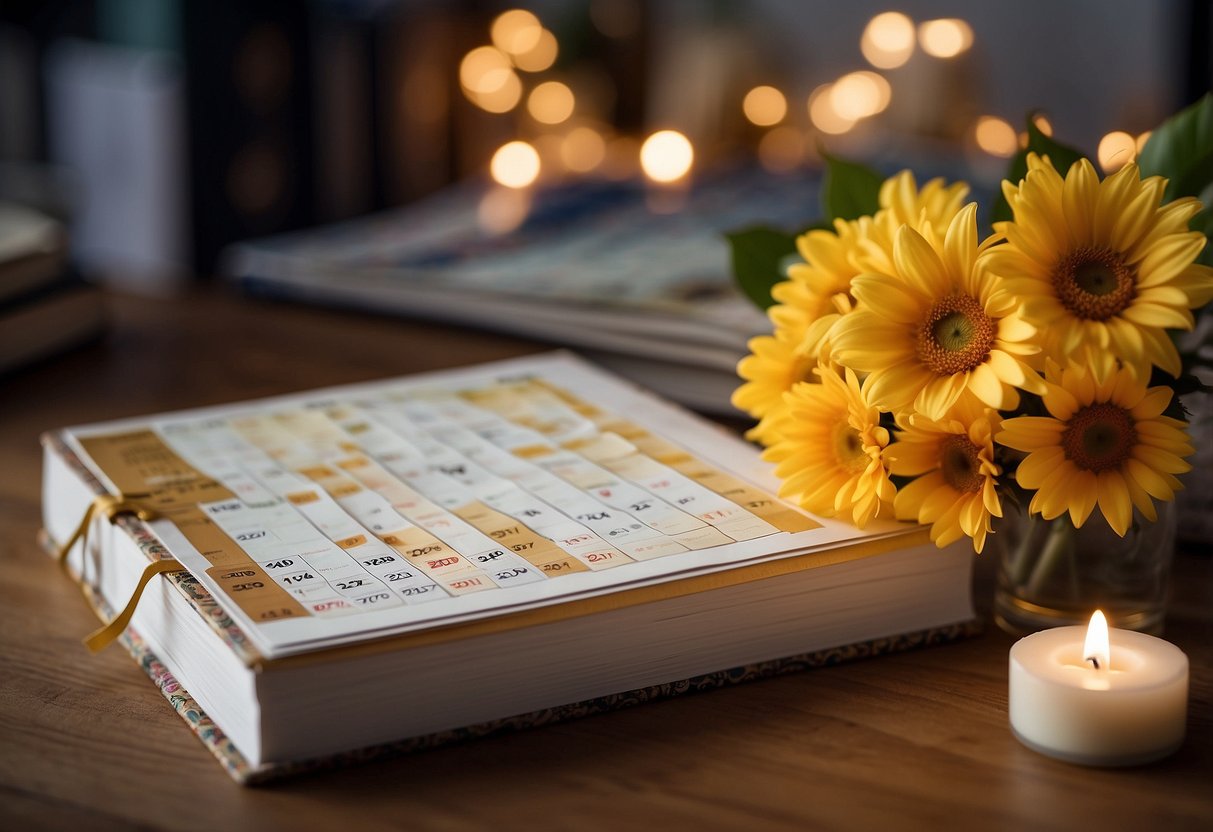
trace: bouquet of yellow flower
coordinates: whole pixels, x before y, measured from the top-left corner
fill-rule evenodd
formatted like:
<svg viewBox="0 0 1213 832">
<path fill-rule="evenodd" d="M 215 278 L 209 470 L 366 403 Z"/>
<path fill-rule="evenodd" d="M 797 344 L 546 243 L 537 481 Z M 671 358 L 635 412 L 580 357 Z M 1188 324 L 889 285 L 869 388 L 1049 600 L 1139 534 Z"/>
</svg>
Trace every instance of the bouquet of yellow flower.
<svg viewBox="0 0 1213 832">
<path fill-rule="evenodd" d="M 829 158 L 822 198 L 828 222 L 795 237 L 762 228 L 731 235 L 735 272 L 744 291 L 767 307 L 774 332 L 751 340 L 733 403 L 758 421 L 748 435 L 765 446 L 784 492 L 813 513 L 846 518 L 861 527 L 877 515 L 931 524 L 931 537 L 940 547 L 968 535 L 978 553 L 1009 501 L 1023 499 L 1030 514 L 1053 520 L 1067 513 L 1075 529 L 1098 513 L 1122 537 L 1138 514 L 1148 522 L 1157 519 L 1155 502 L 1172 500 L 1195 449 L 1178 395 L 1201 387 L 1176 345 L 1176 334 L 1194 328 L 1194 312 L 1213 299 L 1213 274 L 1206 234 L 1213 234 L 1213 215 L 1195 197 L 1213 194 L 1213 93 L 1154 130 L 1139 159 L 1101 180 L 1089 159 L 1042 134 L 1029 119 L 1027 144 L 1012 162 L 986 236 L 979 233 L 976 203 L 966 203 L 969 185 L 933 180 L 920 187 L 908 171 L 885 180 L 860 166 Z"/>
</svg>

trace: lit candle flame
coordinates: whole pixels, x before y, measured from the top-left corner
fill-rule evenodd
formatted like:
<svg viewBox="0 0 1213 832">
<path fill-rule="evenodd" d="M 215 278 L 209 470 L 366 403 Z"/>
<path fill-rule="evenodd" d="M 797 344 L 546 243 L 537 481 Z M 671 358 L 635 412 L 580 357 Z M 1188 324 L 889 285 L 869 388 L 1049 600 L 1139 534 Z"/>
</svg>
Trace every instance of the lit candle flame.
<svg viewBox="0 0 1213 832">
<path fill-rule="evenodd" d="M 1096 670 L 1105 671 L 1110 669 L 1110 642 L 1107 621 L 1102 611 L 1096 610 L 1091 618 L 1084 643 L 1083 660 L 1091 663 Z"/>
</svg>

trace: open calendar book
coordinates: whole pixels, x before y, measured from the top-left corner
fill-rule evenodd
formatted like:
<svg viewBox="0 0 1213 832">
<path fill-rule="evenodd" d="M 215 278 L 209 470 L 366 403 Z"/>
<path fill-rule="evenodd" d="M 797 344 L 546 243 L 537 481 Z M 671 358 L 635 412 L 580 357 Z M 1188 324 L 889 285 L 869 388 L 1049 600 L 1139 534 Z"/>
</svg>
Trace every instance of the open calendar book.
<svg viewBox="0 0 1213 832">
<path fill-rule="evenodd" d="M 134 608 L 125 642 L 162 686 L 185 685 L 192 707 L 206 715 L 200 735 L 238 778 L 249 779 L 276 767 L 390 742 L 418 744 L 487 730 L 540 714 L 570 715 L 612 706 L 612 698 L 690 678 L 705 686 L 725 681 L 717 672 L 747 666 L 756 677 L 790 667 L 785 658 L 866 642 L 868 652 L 895 647 L 904 633 L 956 635 L 970 618 L 968 552 L 925 546 L 921 530 L 885 521 L 862 529 L 808 515 L 775 496 L 775 483 L 755 450 L 730 434 L 564 353 L 390 381 L 66 430 L 46 437 L 45 524 L 50 539 L 63 544 L 91 504 L 118 506 L 112 525 L 99 517 L 66 560 L 104 613 Z M 151 580 L 141 598 L 128 605 L 137 584 Z"/>
</svg>

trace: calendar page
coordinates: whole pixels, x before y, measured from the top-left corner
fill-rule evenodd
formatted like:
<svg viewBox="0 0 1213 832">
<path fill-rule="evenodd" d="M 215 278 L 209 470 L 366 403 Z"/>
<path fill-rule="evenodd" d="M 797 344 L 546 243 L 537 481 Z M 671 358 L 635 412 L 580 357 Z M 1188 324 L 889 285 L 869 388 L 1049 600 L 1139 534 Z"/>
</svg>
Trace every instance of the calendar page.
<svg viewBox="0 0 1213 832">
<path fill-rule="evenodd" d="M 907 531 L 907 526 L 882 522 L 862 531 L 842 523 L 811 517 L 775 495 L 775 481 L 756 450 L 731 434 L 565 353 L 453 371 L 70 430 L 68 441 L 112 492 L 140 496 L 159 511 L 150 526 L 171 551 L 226 608 L 266 658 L 588 598 Z"/>
</svg>

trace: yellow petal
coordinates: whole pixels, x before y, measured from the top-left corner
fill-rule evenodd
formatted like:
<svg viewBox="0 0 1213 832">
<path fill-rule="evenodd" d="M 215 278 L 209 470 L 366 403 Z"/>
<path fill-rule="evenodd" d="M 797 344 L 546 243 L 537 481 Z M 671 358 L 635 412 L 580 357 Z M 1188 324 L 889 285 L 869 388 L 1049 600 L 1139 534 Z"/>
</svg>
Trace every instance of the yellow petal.
<svg viewBox="0 0 1213 832">
<path fill-rule="evenodd" d="M 1085 523 L 1095 506 L 1097 498 L 1096 490 L 1092 488 L 1073 488 L 1069 509 L 1072 523 L 1077 529 Z"/>
<path fill-rule="evenodd" d="M 998 374 L 986 363 L 979 365 L 970 373 L 967 388 L 979 398 L 982 402 L 995 409 L 1001 409 L 1008 406 L 1006 390 Z"/>
<path fill-rule="evenodd" d="M 899 490 L 894 500 L 895 513 L 898 519 L 923 521 L 920 515 L 923 504 L 927 498 L 939 488 L 945 487 L 945 482 L 941 473 L 933 472 L 917 478 Z"/>
<path fill-rule="evenodd" d="M 1054 446 L 1032 453 L 1020 463 L 1016 473 L 1016 478 L 1020 485 L 1029 489 L 1041 489 L 1056 477 L 1062 468 L 1061 464 L 1065 458 L 1064 451 L 1059 447 Z"/>
<path fill-rule="evenodd" d="M 1174 494 L 1166 480 L 1157 472 L 1137 459 L 1131 458 L 1126 461 L 1126 470 L 1130 477 L 1147 493 L 1151 496 L 1161 500 L 1169 500 L 1173 498 Z"/>
<path fill-rule="evenodd" d="M 889 321 L 908 324 L 918 323 L 923 314 L 924 299 L 903 282 L 895 278 L 881 275 L 862 275 L 853 282 L 852 291 L 855 297 L 863 303 L 875 314 Z"/>
<path fill-rule="evenodd" d="M 1166 328 L 1191 329 L 1193 325 L 1193 320 L 1190 312 L 1139 300 L 1131 304 L 1119 314 L 1123 318 L 1143 326 Z"/>
<path fill-rule="evenodd" d="M 977 203 L 970 203 L 954 217 L 948 227 L 944 243 L 944 250 L 950 271 L 954 277 L 968 274 L 971 270 L 976 256 L 977 244 L 976 215 Z"/>
<path fill-rule="evenodd" d="M 894 250 L 894 260 L 900 275 L 908 281 L 911 286 L 930 297 L 937 297 L 946 293 L 949 282 L 943 265 L 935 251 L 918 232 L 907 226 L 903 226 L 897 233 Z"/>
<path fill-rule="evenodd" d="M 1104 471 L 1097 476 L 1098 499 L 1100 510 L 1111 527 L 1122 538 L 1128 530 L 1132 517 L 1132 505 L 1126 484 L 1119 471 Z"/>
<path fill-rule="evenodd" d="M 1131 451 L 1131 457 L 1138 460 L 1158 472 L 1170 474 L 1181 474 L 1191 470 L 1191 466 L 1181 458 L 1173 454 L 1138 442 Z"/>
</svg>

